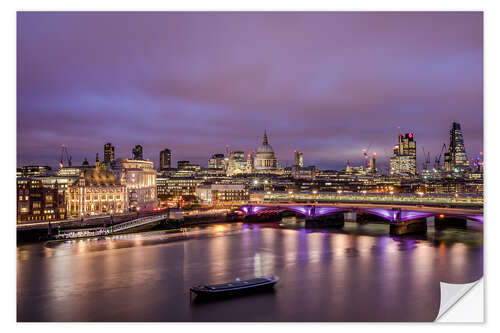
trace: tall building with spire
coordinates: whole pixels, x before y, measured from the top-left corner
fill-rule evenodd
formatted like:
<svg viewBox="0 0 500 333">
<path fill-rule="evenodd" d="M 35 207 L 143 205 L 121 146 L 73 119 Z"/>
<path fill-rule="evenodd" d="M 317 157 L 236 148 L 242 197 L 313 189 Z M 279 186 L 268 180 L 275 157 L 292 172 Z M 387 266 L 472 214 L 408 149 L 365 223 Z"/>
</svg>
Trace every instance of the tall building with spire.
<svg viewBox="0 0 500 333">
<path fill-rule="evenodd" d="M 258 148 L 254 158 L 254 169 L 257 171 L 270 171 L 278 169 L 278 165 L 273 148 L 268 141 L 267 132 L 265 131 L 262 145 Z"/>
<path fill-rule="evenodd" d="M 463 136 L 460 123 L 453 122 L 452 127 L 450 131 L 450 142 L 449 146 L 448 151 L 444 156 L 445 160 L 445 171 L 463 171 L 469 168 L 469 163 L 465 149 Z"/>
</svg>

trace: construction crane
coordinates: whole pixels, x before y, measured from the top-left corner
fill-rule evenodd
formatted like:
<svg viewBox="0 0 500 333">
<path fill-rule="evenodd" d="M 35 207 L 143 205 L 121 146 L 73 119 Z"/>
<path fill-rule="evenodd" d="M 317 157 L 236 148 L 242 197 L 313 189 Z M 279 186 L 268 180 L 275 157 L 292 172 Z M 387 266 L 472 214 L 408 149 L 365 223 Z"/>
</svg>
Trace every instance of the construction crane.
<svg viewBox="0 0 500 333">
<path fill-rule="evenodd" d="M 435 158 L 434 168 L 437 170 L 439 170 L 441 166 L 441 157 L 446 150 L 446 143 L 443 143 L 443 145 L 440 153 L 438 157 L 437 155 Z"/>
<path fill-rule="evenodd" d="M 362 149 L 363 154 L 365 161 L 365 167 L 368 167 L 369 163 L 368 157 L 369 151 L 371 147 L 373 142 L 371 142 L 368 147 L 369 148 L 366 148 Z"/>
<path fill-rule="evenodd" d="M 59 167 L 62 168 L 64 167 L 64 157 L 66 157 L 66 160 L 69 167 L 71 167 L 72 166 L 71 161 L 72 158 L 68 153 L 67 147 L 63 144 L 62 143 L 61 150 Z"/>
</svg>

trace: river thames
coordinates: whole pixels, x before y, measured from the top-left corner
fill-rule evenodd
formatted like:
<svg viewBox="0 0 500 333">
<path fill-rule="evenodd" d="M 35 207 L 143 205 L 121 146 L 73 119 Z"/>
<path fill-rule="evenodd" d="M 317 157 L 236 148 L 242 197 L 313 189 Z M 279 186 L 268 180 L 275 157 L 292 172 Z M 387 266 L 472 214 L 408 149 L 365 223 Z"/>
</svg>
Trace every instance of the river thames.
<svg viewBox="0 0 500 333">
<path fill-rule="evenodd" d="M 17 250 L 17 321 L 433 321 L 438 314 L 440 301 L 440 281 L 450 283 L 469 283 L 483 276 L 483 234 L 480 228 L 436 230 L 431 226 L 425 236 L 392 237 L 388 235 L 389 225 L 346 223 L 343 229 L 305 229 L 300 221 L 290 217 L 281 223 L 223 223 L 174 231 L 157 231 L 91 239 L 18 245 Z M 212 302 L 198 302 L 190 299 L 189 287 L 199 284 L 212 284 L 267 275 L 278 275 L 280 279 L 274 291 Z"/>
</svg>

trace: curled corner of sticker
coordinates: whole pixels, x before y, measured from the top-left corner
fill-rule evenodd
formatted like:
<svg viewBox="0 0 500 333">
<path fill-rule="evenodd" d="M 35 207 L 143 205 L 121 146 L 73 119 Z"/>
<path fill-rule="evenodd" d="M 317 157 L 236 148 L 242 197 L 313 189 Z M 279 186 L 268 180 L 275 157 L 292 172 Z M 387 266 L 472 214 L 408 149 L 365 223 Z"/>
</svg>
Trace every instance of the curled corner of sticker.
<svg viewBox="0 0 500 333">
<path fill-rule="evenodd" d="M 465 295 L 482 279 L 480 279 L 474 282 L 466 284 L 452 284 L 448 283 L 440 282 L 440 289 L 441 295 L 439 312 L 435 320 L 436 321 L 440 321 L 441 317 L 446 313 Z"/>
</svg>

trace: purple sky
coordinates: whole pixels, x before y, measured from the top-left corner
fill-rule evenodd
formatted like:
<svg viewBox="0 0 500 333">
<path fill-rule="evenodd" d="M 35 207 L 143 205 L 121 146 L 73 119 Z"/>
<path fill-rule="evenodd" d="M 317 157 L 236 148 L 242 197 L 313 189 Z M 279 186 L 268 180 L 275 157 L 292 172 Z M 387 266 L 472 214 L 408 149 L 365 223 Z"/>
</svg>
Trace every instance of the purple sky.
<svg viewBox="0 0 500 333">
<path fill-rule="evenodd" d="M 80 164 L 86 155 L 92 162 L 97 151 L 102 158 L 103 144 L 113 142 L 117 157 L 129 157 L 135 143 L 144 146 L 144 156 L 157 164 L 159 150 L 171 148 L 173 161 L 186 159 L 204 165 L 212 153 L 223 153 L 227 144 L 234 150 L 252 151 L 261 144 L 264 128 L 268 131 L 269 140 L 282 164 L 291 164 L 294 149 L 302 150 L 306 164 L 327 168 L 343 168 L 346 159 L 356 166 L 362 162 L 362 149 L 372 143 L 371 152 L 377 152 L 379 166 L 387 164 L 400 127 L 403 132 L 414 131 L 421 167 L 422 147 L 431 152 L 432 161 L 447 138 L 452 121 L 461 122 L 469 158 L 475 157 L 483 148 L 483 17 L 481 12 L 399 13 L 352 13 L 346 12 L 300 13 L 18 13 L 17 61 L 17 165 L 39 164 L 57 166 L 61 144 L 66 144 L 75 164 Z"/>
</svg>

